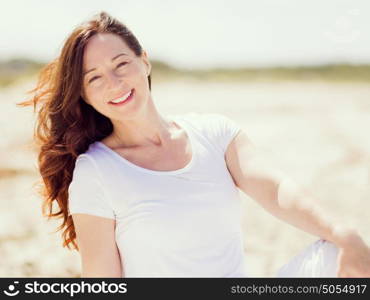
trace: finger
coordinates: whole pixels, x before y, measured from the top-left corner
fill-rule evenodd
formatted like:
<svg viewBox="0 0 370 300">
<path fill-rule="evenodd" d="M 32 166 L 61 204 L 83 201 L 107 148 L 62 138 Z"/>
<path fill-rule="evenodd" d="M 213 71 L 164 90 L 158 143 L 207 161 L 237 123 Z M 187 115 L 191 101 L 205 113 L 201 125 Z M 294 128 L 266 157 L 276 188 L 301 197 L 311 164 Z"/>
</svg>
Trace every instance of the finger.
<svg viewBox="0 0 370 300">
<path fill-rule="evenodd" d="M 370 278 L 370 272 L 368 271 L 364 272 L 362 272 L 358 274 L 358 277 L 365 278 Z"/>
<path fill-rule="evenodd" d="M 342 268 L 338 268 L 336 272 L 336 276 L 339 278 L 343 276 L 344 270 Z"/>
<path fill-rule="evenodd" d="M 337 272 L 337 277 L 340 278 L 348 278 L 350 277 L 348 273 L 346 271 L 342 270 L 341 270 Z"/>
</svg>

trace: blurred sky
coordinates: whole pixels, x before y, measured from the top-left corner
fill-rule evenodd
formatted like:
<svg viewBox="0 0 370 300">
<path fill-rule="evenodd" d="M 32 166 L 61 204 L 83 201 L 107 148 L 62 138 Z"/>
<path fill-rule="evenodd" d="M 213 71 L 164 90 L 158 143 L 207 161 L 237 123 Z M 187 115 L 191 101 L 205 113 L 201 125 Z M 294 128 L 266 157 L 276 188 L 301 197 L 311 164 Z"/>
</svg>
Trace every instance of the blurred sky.
<svg viewBox="0 0 370 300">
<path fill-rule="evenodd" d="M 173 1 L 166 0 L 87 0 L 83 1 L 69 0 L 58 1 L 34 0 L 1 0 L 0 37 L 0 58 L 5 59 L 17 56 L 29 57 L 47 61 L 58 55 L 64 40 L 76 25 L 95 13 L 104 10 L 123 22 L 132 30 L 148 53 L 150 58 L 163 60 L 175 66 L 190 68 L 198 68 L 216 66 L 241 67 L 245 66 L 300 65 L 331 63 L 370 63 L 370 0 L 202 0 Z"/>
</svg>

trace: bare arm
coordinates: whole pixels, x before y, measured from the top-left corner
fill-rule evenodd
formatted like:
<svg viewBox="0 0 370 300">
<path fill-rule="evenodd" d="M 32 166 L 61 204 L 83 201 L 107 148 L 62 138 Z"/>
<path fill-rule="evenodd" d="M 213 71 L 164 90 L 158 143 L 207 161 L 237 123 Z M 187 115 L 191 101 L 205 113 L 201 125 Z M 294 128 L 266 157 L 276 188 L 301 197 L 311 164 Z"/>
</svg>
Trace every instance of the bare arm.
<svg viewBox="0 0 370 300">
<path fill-rule="evenodd" d="M 72 214 L 73 221 L 75 226 L 76 234 L 81 257 L 82 267 L 82 277 L 122 277 L 121 260 L 115 240 L 115 220 L 86 214 Z"/>
<path fill-rule="evenodd" d="M 295 182 L 285 175 L 272 167 L 268 166 L 258 152 L 245 133 L 242 130 L 230 144 L 226 152 L 225 157 L 229 171 L 238 187 L 244 192 L 250 196 L 274 216 L 300 229 L 334 243 L 339 248 L 338 257 L 338 264 L 337 277 L 370 277 L 370 248 L 358 233 L 356 229 L 343 227 L 333 222 L 323 210 L 315 203 L 316 201 L 308 191 L 298 186 Z"/>
<path fill-rule="evenodd" d="M 283 173 L 267 164 L 261 155 L 245 133 L 242 130 L 231 143 L 228 148 L 225 157 L 229 171 L 238 187 L 257 202 L 270 213 L 281 220 L 307 232 L 332 242 L 338 245 L 344 245 L 357 234 L 353 228 L 341 228 L 338 224 L 334 224 L 326 213 L 316 204 L 317 202 L 307 190 L 299 186 L 290 178 Z"/>
</svg>

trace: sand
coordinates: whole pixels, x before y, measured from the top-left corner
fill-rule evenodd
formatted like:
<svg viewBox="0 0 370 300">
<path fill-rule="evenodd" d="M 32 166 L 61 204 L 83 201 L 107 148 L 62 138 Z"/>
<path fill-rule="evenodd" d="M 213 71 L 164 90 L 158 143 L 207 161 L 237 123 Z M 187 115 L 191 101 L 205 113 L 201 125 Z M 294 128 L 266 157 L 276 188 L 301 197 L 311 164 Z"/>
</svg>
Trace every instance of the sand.
<svg viewBox="0 0 370 300">
<path fill-rule="evenodd" d="M 367 135 L 370 124 L 370 85 L 353 83 L 297 82 L 263 82 L 229 83 L 192 81 L 188 80 L 154 84 L 152 93 L 157 107 L 162 114 L 179 114 L 189 112 L 207 112 L 222 113 L 240 124 L 269 162 L 289 175 L 312 192 L 322 208 L 338 222 L 356 227 L 370 246 L 370 140 Z M 81 269 L 79 253 L 62 247 L 60 232 L 54 233 L 60 221 L 47 221 L 41 215 L 41 200 L 38 196 L 33 185 L 38 179 L 36 164 L 36 154 L 31 147 L 34 118 L 31 108 L 17 108 L 15 103 L 24 99 L 26 91 L 33 87 L 33 80 L 0 90 L 0 120 L 1 130 L 0 151 L 0 221 L 0 277 L 79 277 Z M 243 207 L 243 229 L 245 241 L 245 254 L 248 262 L 250 277 L 274 277 L 278 268 L 310 243 L 318 238 L 279 220 L 267 212 L 252 199 L 240 191 Z"/>
</svg>

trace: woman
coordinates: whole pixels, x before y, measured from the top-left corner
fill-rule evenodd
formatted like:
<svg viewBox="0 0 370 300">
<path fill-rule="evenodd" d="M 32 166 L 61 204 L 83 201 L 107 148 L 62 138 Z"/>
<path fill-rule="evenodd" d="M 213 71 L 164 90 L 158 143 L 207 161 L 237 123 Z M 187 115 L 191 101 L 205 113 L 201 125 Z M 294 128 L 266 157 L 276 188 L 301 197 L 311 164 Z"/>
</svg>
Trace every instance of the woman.
<svg viewBox="0 0 370 300">
<path fill-rule="evenodd" d="M 82 277 L 244 277 L 248 275 L 244 257 L 238 188 L 250 196 L 276 217 L 321 238 L 281 269 L 277 276 L 318 276 L 323 274 L 343 277 L 370 276 L 370 250 L 354 229 L 342 229 L 328 222 L 313 205 L 309 194 L 281 173 L 265 166 L 245 132 L 234 122 L 223 115 L 190 113 L 182 115 L 162 116 L 155 107 L 151 93 L 151 66 L 147 54 L 129 29 L 106 13 L 102 12 L 76 28 L 66 41 L 59 57 L 42 71 L 33 99 L 22 104 L 40 106 L 36 136 L 40 145 L 39 170 L 44 182 L 44 212 L 47 208 L 50 216 L 63 218 L 63 246 L 73 245 L 81 254 Z M 313 254 L 317 259 L 321 254 L 324 260 L 321 266 L 308 263 Z M 55 200 L 61 209 L 53 215 L 52 206 Z"/>
</svg>

